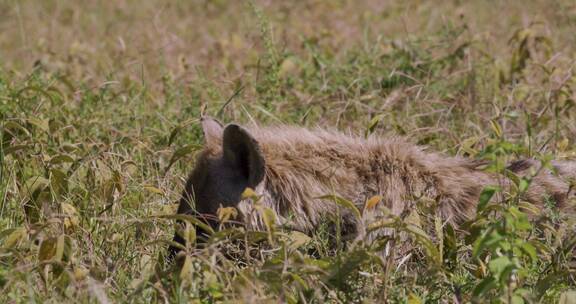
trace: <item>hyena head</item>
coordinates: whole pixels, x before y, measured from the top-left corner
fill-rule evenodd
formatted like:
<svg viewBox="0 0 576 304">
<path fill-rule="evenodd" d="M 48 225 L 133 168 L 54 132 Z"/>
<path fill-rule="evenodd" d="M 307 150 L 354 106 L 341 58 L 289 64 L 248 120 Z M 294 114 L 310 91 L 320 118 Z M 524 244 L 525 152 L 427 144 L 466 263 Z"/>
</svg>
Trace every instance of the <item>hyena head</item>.
<svg viewBox="0 0 576 304">
<path fill-rule="evenodd" d="M 212 118 L 202 118 L 202 124 L 205 140 L 204 150 L 198 156 L 195 167 L 188 178 L 178 209 L 178 214 L 195 214 L 213 227 L 217 226 L 216 216 L 217 210 L 221 207 L 236 207 L 241 200 L 242 194 L 247 187 L 254 188 L 263 181 L 265 174 L 265 161 L 258 143 L 247 130 L 237 124 L 230 124 L 225 127 Z M 183 245 L 185 241 L 177 232 L 173 240 Z M 170 255 L 174 254 L 179 250 L 173 246 L 170 250 Z M 196 226 L 197 234 L 201 236 L 204 231 Z"/>
</svg>

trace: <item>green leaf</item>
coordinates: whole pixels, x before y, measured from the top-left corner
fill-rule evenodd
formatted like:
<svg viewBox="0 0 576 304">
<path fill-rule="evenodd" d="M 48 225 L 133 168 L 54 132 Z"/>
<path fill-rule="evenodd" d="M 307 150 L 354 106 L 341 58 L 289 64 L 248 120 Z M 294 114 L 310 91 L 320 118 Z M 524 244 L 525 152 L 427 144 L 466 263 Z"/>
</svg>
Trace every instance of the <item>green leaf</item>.
<svg viewBox="0 0 576 304">
<path fill-rule="evenodd" d="M 61 235 L 57 238 L 56 243 L 56 248 L 54 256 L 55 261 L 63 261 L 66 250 L 65 241 L 65 235 Z"/>
<path fill-rule="evenodd" d="M 406 225 L 405 230 L 411 233 L 415 236 L 416 240 L 420 242 L 429 252 L 429 253 L 433 258 L 433 260 L 438 261 L 439 257 L 439 253 L 436 247 L 429 236 L 427 235 L 425 231 L 418 227 L 413 225 Z"/>
<path fill-rule="evenodd" d="M 521 178 L 518 186 L 521 193 L 523 193 L 527 191 L 531 181 L 524 178 Z"/>
<path fill-rule="evenodd" d="M 173 154 L 165 170 L 167 172 L 175 162 L 189 154 L 198 149 L 198 146 L 193 144 L 189 144 L 191 145 L 186 145 L 176 150 Z"/>
<path fill-rule="evenodd" d="M 326 196 L 316 197 L 319 199 L 329 199 L 336 203 L 337 204 L 348 209 L 359 219 L 361 218 L 361 214 L 359 210 L 354 204 L 354 203 L 350 201 L 335 195 L 324 195 Z"/>
<path fill-rule="evenodd" d="M 496 136 L 496 137 L 501 138 L 503 133 L 500 124 L 495 120 L 491 120 L 490 123 L 491 126 L 493 131 Z"/>
<path fill-rule="evenodd" d="M 365 135 L 366 138 L 373 133 L 376 127 L 380 121 L 384 116 L 384 114 L 380 114 L 372 118 L 368 125 L 366 130 Z"/>
<path fill-rule="evenodd" d="M 276 221 L 276 217 L 275 212 L 271 209 L 267 207 L 262 207 L 262 217 L 268 232 L 269 240 L 271 244 L 274 244 L 274 237 Z"/>
<path fill-rule="evenodd" d="M 171 219 L 176 220 L 180 220 L 186 222 L 190 222 L 190 223 L 199 227 L 210 234 L 214 234 L 214 231 L 211 226 L 205 223 L 199 219 L 191 215 L 183 214 L 175 214 L 173 215 L 163 215 L 151 216 L 151 218 Z"/>
<path fill-rule="evenodd" d="M 439 215 L 435 216 L 435 227 L 436 239 L 438 240 L 439 244 L 438 243 L 439 260 L 440 262 L 444 260 L 444 233 L 442 225 L 442 221 L 441 217 Z"/>
<path fill-rule="evenodd" d="M 145 186 L 143 186 L 144 189 L 152 193 L 161 195 L 165 195 L 164 191 L 156 187 L 149 185 Z"/>
<path fill-rule="evenodd" d="M 569 273 L 565 271 L 560 271 L 562 272 L 554 272 L 549 274 L 542 279 L 538 280 L 538 281 L 535 286 L 535 290 L 537 291 L 537 298 L 540 298 L 545 295 L 548 290 L 555 284 L 559 282 L 563 282 L 568 277 Z"/>
<path fill-rule="evenodd" d="M 501 256 L 490 260 L 488 264 L 490 271 L 498 277 L 500 277 L 500 276 L 504 270 L 512 264 L 512 262 L 509 258 L 508 256 Z"/>
<path fill-rule="evenodd" d="M 519 208 L 515 206 L 511 206 L 508 210 L 510 214 L 514 217 L 513 222 L 514 227 L 518 230 L 521 231 L 525 231 L 529 230 L 533 227 L 532 226 L 526 214 L 518 209 Z"/>
<path fill-rule="evenodd" d="M 74 160 L 71 156 L 64 154 L 60 154 L 51 158 L 49 162 L 53 165 L 56 164 L 66 163 L 70 163 L 74 162 Z"/>
<path fill-rule="evenodd" d="M 48 132 L 49 130 L 49 120 L 47 119 L 29 118 L 28 117 L 28 122 L 43 131 Z"/>
<path fill-rule="evenodd" d="M 366 251 L 361 249 L 358 249 L 353 251 L 348 252 L 343 258 L 338 260 L 337 262 L 330 265 L 330 272 L 327 278 L 327 282 L 331 285 L 338 288 L 342 288 L 347 283 L 347 279 L 349 275 L 355 271 L 364 263 L 370 261 L 370 255 Z"/>
<path fill-rule="evenodd" d="M 310 288 L 309 287 L 305 280 L 299 275 L 294 273 L 290 273 L 291 278 L 301 286 L 301 288 L 306 289 Z"/>
<path fill-rule="evenodd" d="M 407 303 L 410 304 L 419 304 L 423 303 L 422 299 L 415 294 L 414 293 L 410 293 L 408 299 Z"/>
<path fill-rule="evenodd" d="M 34 199 L 38 196 L 39 192 L 43 191 L 49 184 L 49 180 L 41 176 L 33 176 L 27 180 L 25 184 L 22 188 L 21 191 L 21 195 L 24 197 L 28 197 L 32 199 Z"/>
<path fill-rule="evenodd" d="M 65 173 L 58 169 L 54 168 L 50 170 L 50 184 L 52 189 L 55 193 L 59 195 L 63 195 L 67 192 L 68 186 L 68 178 Z"/>
<path fill-rule="evenodd" d="M 179 125 L 172 130 L 169 136 L 167 146 L 170 146 L 173 142 L 176 137 L 182 129 L 182 127 L 183 126 Z"/>
<path fill-rule="evenodd" d="M 11 232 L 5 240 L 4 243 L 4 247 L 7 248 L 12 248 L 16 246 L 21 240 L 25 238 L 27 234 L 27 230 L 24 228 L 16 228 Z"/>
<path fill-rule="evenodd" d="M 483 252 L 504 239 L 498 232 L 490 228 L 484 232 L 474 243 L 472 254 L 475 259 Z"/>
<path fill-rule="evenodd" d="M 481 297 L 489 292 L 489 291 L 497 286 L 496 281 L 493 277 L 489 276 L 491 277 L 487 277 L 480 282 L 474 289 L 473 292 L 473 296 L 476 298 Z"/>
<path fill-rule="evenodd" d="M 32 149 L 34 148 L 34 145 L 30 144 L 26 145 L 12 145 L 4 148 L 4 154 L 7 155 L 13 154 L 21 150 Z"/>
<path fill-rule="evenodd" d="M 48 238 L 48 239 L 43 240 L 39 248 L 38 257 L 39 261 L 47 261 L 52 259 L 56 254 L 56 238 Z"/>
<path fill-rule="evenodd" d="M 217 209 L 217 215 L 220 223 L 223 224 L 229 221 L 231 218 L 234 219 L 238 216 L 238 210 L 234 207 L 221 207 Z"/>
<path fill-rule="evenodd" d="M 536 262 L 537 260 L 537 253 L 536 249 L 531 243 L 527 242 L 522 242 L 522 244 L 520 246 L 521 250 L 527 254 L 530 258 L 532 262 Z"/>
<path fill-rule="evenodd" d="M 498 187 L 492 186 L 486 186 L 482 191 L 480 195 L 479 200 L 477 207 L 477 212 L 480 213 L 484 210 L 486 206 L 490 201 L 498 189 Z"/>
<path fill-rule="evenodd" d="M 301 232 L 297 231 L 291 231 L 288 236 L 290 241 L 288 246 L 293 250 L 301 247 L 307 244 L 311 241 L 311 238 L 307 235 Z"/>
<path fill-rule="evenodd" d="M 182 281 L 187 281 L 191 280 L 193 273 L 193 268 L 192 261 L 190 256 L 186 256 L 179 276 Z"/>
<path fill-rule="evenodd" d="M 512 299 L 511 303 L 514 304 L 524 304 L 525 302 L 523 298 L 521 296 L 517 295 L 513 295 L 512 298 Z"/>
<path fill-rule="evenodd" d="M 16 133 L 14 132 L 10 132 L 10 130 L 17 130 L 22 133 L 23 133 L 27 136 L 30 136 L 30 132 L 24 127 L 20 124 L 15 121 L 9 120 L 3 124 L 3 126 L 4 130 L 10 133 Z"/>
</svg>

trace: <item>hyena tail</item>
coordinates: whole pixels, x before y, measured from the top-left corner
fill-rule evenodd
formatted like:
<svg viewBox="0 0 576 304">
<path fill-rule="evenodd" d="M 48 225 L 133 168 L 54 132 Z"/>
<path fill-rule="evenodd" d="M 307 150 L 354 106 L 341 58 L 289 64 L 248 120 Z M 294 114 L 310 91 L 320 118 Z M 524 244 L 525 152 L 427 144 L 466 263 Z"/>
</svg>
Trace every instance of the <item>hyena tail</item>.
<svg viewBox="0 0 576 304">
<path fill-rule="evenodd" d="M 552 164 L 557 171 L 560 176 L 565 179 L 572 184 L 576 183 L 576 160 L 567 160 L 565 161 L 553 161 Z"/>
<path fill-rule="evenodd" d="M 567 182 L 573 182 L 576 177 L 576 160 L 570 160 L 556 161 L 557 160 L 550 162 L 556 174 Z M 518 173 L 526 172 L 527 169 L 534 168 L 539 168 L 541 165 L 540 161 L 533 159 L 524 159 L 522 160 L 518 160 L 510 163 L 507 169 L 513 172 Z"/>
<path fill-rule="evenodd" d="M 561 209 L 576 211 L 576 161 L 572 160 L 556 161 L 552 161 L 550 170 L 547 168 L 541 168 L 541 162 L 534 159 L 526 159 L 512 162 L 507 168 L 517 174 L 523 175 L 530 174 L 532 169 L 536 169 L 539 173 L 533 180 L 531 188 L 533 188 L 528 190 L 527 197 L 529 201 L 534 201 L 541 203 L 546 200 L 544 197 L 550 196 L 557 204 Z"/>
</svg>

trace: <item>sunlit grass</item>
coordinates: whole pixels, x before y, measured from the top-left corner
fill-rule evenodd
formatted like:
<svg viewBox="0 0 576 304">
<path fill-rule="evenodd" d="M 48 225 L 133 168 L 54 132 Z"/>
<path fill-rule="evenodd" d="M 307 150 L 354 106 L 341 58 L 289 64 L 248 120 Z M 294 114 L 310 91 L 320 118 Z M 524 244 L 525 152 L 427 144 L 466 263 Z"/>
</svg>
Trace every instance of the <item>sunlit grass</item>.
<svg viewBox="0 0 576 304">
<path fill-rule="evenodd" d="M 397 244 L 401 239 L 385 239 L 371 246 L 339 240 L 329 219 L 314 235 L 307 236 L 274 227 L 273 232 L 252 232 L 236 227 L 215 233 L 208 246 L 184 258 L 181 270 L 164 264 L 165 250 L 174 230 L 174 207 L 201 143 L 200 112 L 220 117 L 224 121 L 295 124 L 350 129 L 372 136 L 405 135 L 412 141 L 451 155 L 488 159 L 495 164 L 522 157 L 563 159 L 576 156 L 575 72 L 574 5 L 569 1 L 525 4 L 516 0 L 488 7 L 482 0 L 459 4 L 363 1 L 341 1 L 311 4 L 228 3 L 216 0 L 167 3 L 121 1 L 84 4 L 56 1 L 0 2 L 0 162 L 0 277 L 0 302 L 252 302 L 256 301 L 285 302 L 452 302 L 515 301 L 555 303 L 574 289 L 574 221 L 550 209 L 536 221 L 527 221 L 520 210 L 529 214 L 529 207 L 518 201 L 518 193 L 507 193 L 499 206 L 488 206 L 460 230 L 440 223 L 433 208 L 423 201 L 411 217 L 418 217 L 420 225 L 393 218 L 393 228 L 407 237 L 414 249 L 407 252 L 398 249 L 396 259 L 382 259 L 381 250 L 387 244 Z M 188 238 L 195 238 L 189 227 Z"/>
</svg>

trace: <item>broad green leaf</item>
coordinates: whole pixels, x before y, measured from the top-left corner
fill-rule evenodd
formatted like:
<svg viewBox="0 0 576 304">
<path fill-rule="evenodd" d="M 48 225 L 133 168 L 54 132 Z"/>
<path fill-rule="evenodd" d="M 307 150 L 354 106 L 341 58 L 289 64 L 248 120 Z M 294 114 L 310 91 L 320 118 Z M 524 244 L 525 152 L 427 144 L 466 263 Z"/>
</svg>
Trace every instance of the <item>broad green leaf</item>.
<svg viewBox="0 0 576 304">
<path fill-rule="evenodd" d="M 53 165 L 57 164 L 66 163 L 70 163 L 74 162 L 74 160 L 71 156 L 64 154 L 60 154 L 51 158 L 49 162 Z"/>
<path fill-rule="evenodd" d="M 49 180 L 41 176 L 33 176 L 27 180 L 25 184 L 22 188 L 21 191 L 21 195 L 24 197 L 28 197 L 32 199 L 36 197 L 40 191 L 44 190 L 49 184 Z"/>
<path fill-rule="evenodd" d="M 526 214 L 519 210 L 517 206 L 513 206 L 508 209 L 508 210 L 510 214 L 514 217 L 513 224 L 516 229 L 520 231 L 525 231 L 529 230 L 533 227 L 532 226 Z"/>
<path fill-rule="evenodd" d="M 410 304 L 419 304 L 423 303 L 421 298 L 415 294 L 414 293 L 410 293 L 408 297 L 408 299 L 407 303 Z"/>
<path fill-rule="evenodd" d="M 65 195 L 68 189 L 68 178 L 66 174 L 60 170 L 53 167 L 50 171 L 50 184 L 53 191 L 60 196 Z"/>
<path fill-rule="evenodd" d="M 568 275 L 570 274 L 566 271 L 563 271 L 559 272 L 554 272 L 547 275 L 543 278 L 541 279 L 536 282 L 535 289 L 537 292 L 538 299 L 539 298 L 545 295 L 545 294 L 551 287 L 560 282 L 565 282 L 566 277 L 570 276 Z"/>
<path fill-rule="evenodd" d="M 482 233 L 482 234 L 474 243 L 472 254 L 474 258 L 478 257 L 481 253 L 488 249 L 493 245 L 500 242 L 504 239 L 498 232 L 494 230 L 489 228 L 489 229 Z"/>
<path fill-rule="evenodd" d="M 530 181 L 524 178 L 521 178 L 518 186 L 521 193 L 523 193 L 527 191 L 530 184 Z"/>
<path fill-rule="evenodd" d="M 327 195 L 323 196 L 317 198 L 319 199 L 327 199 L 331 200 L 337 204 L 348 209 L 359 219 L 361 218 L 361 214 L 357 207 L 355 206 L 353 202 L 350 201 L 340 197 L 336 195 Z"/>
<path fill-rule="evenodd" d="M 502 256 L 495 258 L 491 259 L 489 263 L 488 262 L 488 266 L 491 272 L 499 277 L 502 272 L 510 265 L 512 264 L 512 261 L 506 256 Z"/>
<path fill-rule="evenodd" d="M 497 187 L 490 186 L 486 186 L 482 191 L 480 195 L 478 204 L 477 205 L 477 212 L 481 214 L 484 210 L 486 206 L 490 201 L 498 189 Z"/>
<path fill-rule="evenodd" d="M 512 298 L 512 302 L 510 303 L 515 304 L 524 304 L 525 302 L 523 298 L 521 296 L 517 295 L 513 295 Z"/>
<path fill-rule="evenodd" d="M 420 228 L 413 225 L 407 225 L 406 228 L 407 231 L 412 233 L 416 238 L 417 241 L 423 245 L 426 249 L 428 253 L 428 257 L 432 261 L 438 265 L 442 262 L 440 254 L 437 248 L 431 240 L 431 238 Z"/>
<path fill-rule="evenodd" d="M 523 251 L 531 258 L 532 262 L 536 262 L 537 260 L 537 253 L 536 249 L 531 243 L 527 242 L 522 242 L 521 246 L 520 247 L 522 251 Z"/>
<path fill-rule="evenodd" d="M 307 235 L 301 232 L 297 231 L 291 231 L 288 236 L 289 238 L 289 248 L 293 249 L 293 250 L 301 247 L 307 244 L 311 241 L 311 238 Z"/>
<path fill-rule="evenodd" d="M 7 248 L 12 248 L 16 246 L 19 242 L 20 241 L 25 238 L 27 234 L 27 230 L 24 228 L 16 228 L 11 232 L 5 240 L 4 243 L 4 247 Z"/>
<path fill-rule="evenodd" d="M 54 260 L 57 261 L 63 261 L 64 256 L 65 252 L 65 235 L 61 235 L 57 238 L 56 243 L 56 250 L 54 256 Z"/>
<path fill-rule="evenodd" d="M 43 131 L 48 132 L 49 130 L 49 120 L 47 119 L 29 118 L 28 117 L 28 122 Z"/>
<path fill-rule="evenodd" d="M 477 298 L 485 295 L 491 290 L 497 286 L 496 281 L 493 277 L 489 276 L 491 277 L 487 277 L 484 279 L 477 285 L 476 286 L 473 291 L 473 296 Z"/>
<path fill-rule="evenodd" d="M 187 255 L 183 264 L 182 268 L 180 272 L 180 279 L 183 281 L 187 281 L 191 280 L 193 273 L 193 267 L 191 257 Z"/>
<path fill-rule="evenodd" d="M 57 239 L 55 238 L 48 238 L 44 240 L 43 240 L 39 248 L 38 257 L 39 261 L 47 261 L 52 259 L 56 254 L 56 247 Z"/>
<path fill-rule="evenodd" d="M 4 152 L 5 155 L 9 155 L 17 152 L 23 150 L 29 149 L 33 149 L 34 147 L 34 145 L 30 144 L 22 144 L 20 145 L 11 145 L 7 147 L 5 147 L 3 152 Z"/>
<path fill-rule="evenodd" d="M 329 269 L 330 273 L 327 278 L 329 284 L 335 287 L 339 288 L 343 286 L 347 281 L 349 275 L 358 269 L 362 264 L 370 261 L 371 259 L 369 254 L 365 250 L 361 249 L 358 249 L 353 251 L 348 252 L 335 263 L 331 263 L 329 266 L 330 270 Z"/>
</svg>

